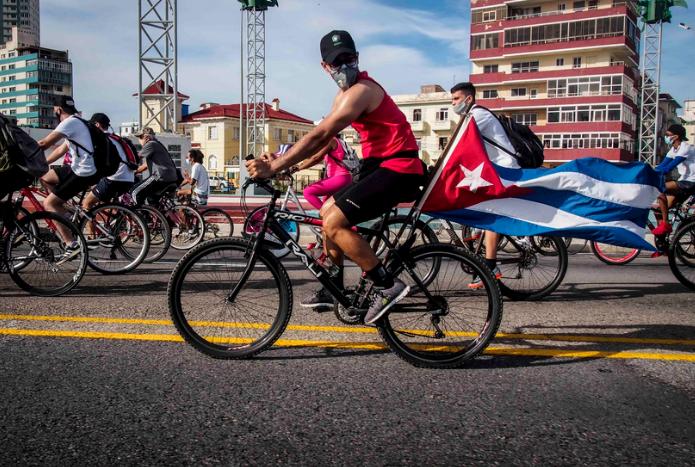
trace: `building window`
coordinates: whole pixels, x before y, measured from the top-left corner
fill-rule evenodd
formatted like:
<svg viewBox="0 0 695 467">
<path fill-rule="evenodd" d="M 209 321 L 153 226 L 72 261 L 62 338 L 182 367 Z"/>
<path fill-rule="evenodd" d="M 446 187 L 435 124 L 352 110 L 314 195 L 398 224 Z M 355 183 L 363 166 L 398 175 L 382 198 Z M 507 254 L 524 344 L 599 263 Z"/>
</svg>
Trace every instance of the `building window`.
<svg viewBox="0 0 695 467">
<path fill-rule="evenodd" d="M 583 10 L 585 8 L 586 4 L 584 0 L 580 0 L 582 1 L 574 1 L 573 5 L 573 9 L 579 11 Z"/>
<path fill-rule="evenodd" d="M 588 3 L 588 9 L 590 10 L 597 9 L 598 7 L 598 0 L 589 0 Z"/>
<path fill-rule="evenodd" d="M 482 13 L 482 20 L 483 22 L 487 22 L 496 20 L 496 12 L 497 11 L 494 10 L 490 11 L 486 11 Z"/>
<path fill-rule="evenodd" d="M 498 91 L 496 90 L 484 90 L 483 93 L 483 98 L 486 99 L 497 98 L 498 96 Z"/>
<path fill-rule="evenodd" d="M 217 156 L 213 155 L 210 155 L 208 159 L 208 168 L 211 170 L 217 170 L 218 168 L 218 163 Z"/>
<path fill-rule="evenodd" d="M 511 91 L 511 96 L 514 97 L 521 97 L 526 96 L 526 93 L 527 89 L 525 88 L 512 88 Z"/>
<path fill-rule="evenodd" d="M 522 62 L 512 63 L 512 73 L 516 73 L 535 72 L 539 71 L 539 61 L 532 61 L 530 62 Z"/>
<path fill-rule="evenodd" d="M 273 139 L 277 141 L 281 141 L 282 137 L 282 129 L 280 128 L 273 128 L 273 133 L 272 131 Z"/>
<path fill-rule="evenodd" d="M 448 138 L 446 137 L 439 137 L 438 142 L 438 148 L 439 150 L 443 150 L 445 149 L 448 142 Z"/>
<path fill-rule="evenodd" d="M 483 73 L 497 73 L 498 71 L 498 65 L 496 64 L 492 65 L 484 65 Z"/>
<path fill-rule="evenodd" d="M 291 129 L 288 129 L 287 132 L 287 143 L 294 143 L 298 140 L 297 139 L 295 135 L 295 130 Z"/>
<path fill-rule="evenodd" d="M 521 124 L 526 125 L 537 125 L 537 114 L 533 113 L 524 113 L 522 114 L 517 114 L 513 115 L 514 121 Z"/>
<path fill-rule="evenodd" d="M 422 121 L 422 109 L 413 109 L 413 113 L 412 120 L 414 122 L 418 122 Z"/>
<path fill-rule="evenodd" d="M 485 34 L 472 36 L 471 43 L 472 50 L 482 50 L 495 48 L 499 47 L 499 33 L 493 33 L 491 34 Z"/>
<path fill-rule="evenodd" d="M 530 98 L 535 99 L 537 96 L 537 89 L 532 89 L 528 92 L 530 93 Z"/>
<path fill-rule="evenodd" d="M 215 126 L 210 126 L 212 127 L 208 127 L 208 140 L 217 140 L 218 138 L 218 128 Z"/>
<path fill-rule="evenodd" d="M 556 66 L 560 67 L 563 66 L 564 66 L 564 58 L 557 58 L 556 61 Z"/>
<path fill-rule="evenodd" d="M 8 66 L 8 70 L 11 70 L 16 68 L 16 65 L 15 64 L 11 64 L 9 65 Z"/>
<path fill-rule="evenodd" d="M 580 68 L 581 66 L 582 61 L 581 57 L 574 57 L 573 60 L 573 68 Z"/>
<path fill-rule="evenodd" d="M 438 112 L 436 114 L 436 120 L 439 121 L 444 121 L 448 120 L 448 109 L 446 108 L 440 108 Z"/>
<path fill-rule="evenodd" d="M 232 127 L 232 138 L 235 140 L 239 140 L 240 138 L 240 128 L 238 127 Z"/>
</svg>

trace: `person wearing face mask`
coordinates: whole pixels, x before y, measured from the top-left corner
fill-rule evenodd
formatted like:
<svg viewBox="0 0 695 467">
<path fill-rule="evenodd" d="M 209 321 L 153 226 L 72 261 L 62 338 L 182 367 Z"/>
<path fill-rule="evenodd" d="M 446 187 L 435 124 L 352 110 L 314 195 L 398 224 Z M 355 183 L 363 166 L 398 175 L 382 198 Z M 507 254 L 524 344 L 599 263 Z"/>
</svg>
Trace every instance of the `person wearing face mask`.
<svg viewBox="0 0 695 467">
<path fill-rule="evenodd" d="M 672 227 L 668 220 L 668 211 L 676 201 L 682 202 L 695 192 L 695 146 L 687 143 L 686 130 L 682 125 L 672 124 L 665 132 L 664 139 L 669 148 L 668 152 L 661 163 L 654 170 L 665 174 L 678 167 L 679 177 L 677 181 L 666 181 L 665 192 L 659 195 L 658 202 L 661 213 L 661 222 L 651 231 L 655 235 L 666 235 L 672 231 Z"/>
<path fill-rule="evenodd" d="M 315 129 L 292 147 L 283 157 L 272 160 L 267 156 L 246 163 L 250 176 L 261 179 L 268 178 L 310 157 L 326 147 L 339 132 L 350 125 L 359 133 L 362 145 L 362 167 L 358 178 L 325 202 L 320 211 L 327 250 L 332 261 L 341 269 L 344 253 L 357 264 L 373 282 L 376 290 L 372 304 L 364 319 L 366 324 L 372 324 L 385 315 L 392 306 L 407 295 L 409 287 L 386 270 L 369 245 L 361 236 L 351 230 L 351 226 L 380 216 L 401 202 L 412 201 L 417 197 L 420 188 L 425 182 L 424 164 L 419 160 L 417 144 L 407 119 L 381 85 L 359 68 L 358 55 L 353 39 L 347 31 L 336 30 L 328 33 L 320 40 L 321 66 L 334 81 L 339 89 L 330 112 Z M 316 309 L 333 306 L 333 296 L 321 288 L 302 302 L 303 306 Z M 338 272 L 336 282 L 342 286 L 342 272 Z"/>
<path fill-rule="evenodd" d="M 510 152 L 510 154 L 488 142 L 484 141 L 486 152 L 491 162 L 501 167 L 514 168 L 520 168 L 517 160 L 511 155 L 516 152 L 507 135 L 501 123 L 491 111 L 475 104 L 476 88 L 471 82 L 461 82 L 451 88 L 451 96 L 454 112 L 463 116 L 470 112 L 482 136 L 495 142 Z M 497 245 L 500 237 L 496 232 L 486 231 L 485 236 L 485 262 L 498 280 L 503 275 L 497 266 Z M 483 284 L 480 278 L 476 278 L 467 286 L 472 289 L 482 288 Z"/>
<path fill-rule="evenodd" d="M 88 126 L 80 119 L 73 99 L 69 96 L 62 96 L 60 101 L 54 107 L 54 114 L 60 123 L 55 130 L 37 143 L 43 149 L 51 148 L 62 141 L 51 153 L 46 159 L 49 165 L 55 162 L 69 153 L 70 157 L 70 163 L 51 170 L 40 179 L 42 183 L 50 193 L 44 201 L 44 207 L 47 211 L 52 212 L 65 216 L 67 212 L 64 207 L 64 203 L 79 193 L 94 185 L 100 177 L 96 175 L 97 170 L 91 153 L 94 149 Z M 72 254 L 79 254 L 79 248 L 71 233 L 58 226 L 62 237 L 68 245 L 67 253 Z"/>
</svg>

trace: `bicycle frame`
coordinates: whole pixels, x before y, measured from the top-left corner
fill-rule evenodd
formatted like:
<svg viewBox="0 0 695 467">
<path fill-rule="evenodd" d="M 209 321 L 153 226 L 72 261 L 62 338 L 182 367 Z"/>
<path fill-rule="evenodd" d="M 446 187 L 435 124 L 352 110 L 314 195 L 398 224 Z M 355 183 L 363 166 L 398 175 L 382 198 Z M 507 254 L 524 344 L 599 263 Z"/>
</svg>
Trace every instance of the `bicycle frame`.
<svg viewBox="0 0 695 467">
<path fill-rule="evenodd" d="M 303 224 L 318 226 L 321 221 L 319 218 L 303 214 L 298 214 L 275 208 L 281 193 L 265 182 L 255 182 L 260 186 L 271 193 L 271 200 L 268 205 L 262 228 L 251 247 L 251 254 L 245 270 L 234 288 L 227 297 L 227 301 L 233 301 L 254 268 L 258 257 L 258 251 L 262 244 L 268 230 L 279 239 L 338 301 L 343 306 L 349 309 L 354 308 L 353 302 L 332 280 L 328 271 L 324 268 L 309 254 L 282 228 L 279 221 L 288 220 Z M 388 252 L 385 263 L 394 255 L 398 265 L 402 265 L 409 273 L 418 287 L 422 290 L 429 301 L 433 301 L 431 294 L 403 258 L 402 251 L 408 251 L 415 239 L 413 229 L 402 246 L 396 246 L 408 223 L 403 224 L 393 243 L 383 233 L 383 229 L 390 215 L 390 210 L 381 221 L 378 229 L 355 226 L 356 232 L 363 235 L 379 237 L 388 246 Z M 398 307 L 399 312 L 407 312 L 411 309 L 418 312 L 422 312 L 422 308 L 415 305 Z M 369 293 L 370 289 L 365 289 L 366 280 L 363 276 L 358 286 L 358 295 L 364 292 Z M 413 215 L 415 208 L 409 213 L 408 220 Z"/>
</svg>

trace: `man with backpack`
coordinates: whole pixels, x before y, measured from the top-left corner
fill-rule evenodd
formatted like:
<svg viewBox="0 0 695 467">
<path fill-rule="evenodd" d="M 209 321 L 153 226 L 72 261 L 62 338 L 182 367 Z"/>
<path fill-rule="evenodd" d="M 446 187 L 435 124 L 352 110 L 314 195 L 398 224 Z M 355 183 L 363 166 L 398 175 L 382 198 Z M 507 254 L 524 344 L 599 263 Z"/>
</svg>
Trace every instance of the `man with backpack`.
<svg viewBox="0 0 695 467">
<path fill-rule="evenodd" d="M 71 159 L 70 165 L 64 165 L 50 171 L 40 179 L 50 193 L 44 201 L 44 208 L 48 211 L 64 216 L 67 214 L 63 204 L 79 193 L 94 185 L 100 177 L 97 173 L 97 169 L 93 155 L 94 147 L 88 126 L 84 121 L 80 119 L 73 99 L 69 96 L 62 96 L 60 101 L 54 108 L 54 114 L 60 123 L 53 132 L 38 142 L 39 146 L 45 150 L 54 146 L 64 139 L 63 143 L 53 150 L 47 159 L 49 165 L 55 162 L 68 152 Z M 74 251 L 80 251 L 69 231 L 63 231 L 62 226 L 57 226 L 65 242 L 72 245 Z"/>
<path fill-rule="evenodd" d="M 140 156 L 144 162 L 136 169 L 135 173 L 149 172 L 149 177 L 136 185 L 131 192 L 133 198 L 137 204 L 142 204 L 145 200 L 153 198 L 163 192 L 166 188 L 179 182 L 179 173 L 168 151 L 162 143 L 156 139 L 154 130 L 149 127 L 145 127 L 135 135 L 142 146 Z"/>
<path fill-rule="evenodd" d="M 470 112 L 484 140 L 486 152 L 491 162 L 499 166 L 510 168 L 521 168 L 518 160 L 513 156 L 516 152 L 503 126 L 496 116 L 489 110 L 475 104 L 475 86 L 469 82 L 461 82 L 451 88 L 452 105 L 455 113 L 464 116 Z M 503 275 L 497 265 L 497 247 L 499 236 L 496 232 L 485 231 L 485 262 L 498 280 Z M 475 279 L 467 286 L 472 289 L 478 289 L 484 286 L 480 277 Z"/>
<path fill-rule="evenodd" d="M 121 160 L 118 170 L 112 175 L 101 178 L 91 192 L 87 194 L 83 202 L 83 207 L 88 210 L 99 202 L 108 202 L 127 192 L 133 187 L 135 170 L 138 166 L 137 159 L 137 152 L 131 142 L 114 134 L 109 133 L 110 123 L 109 117 L 103 113 L 94 113 L 89 121 L 106 134 L 115 147 Z"/>
</svg>

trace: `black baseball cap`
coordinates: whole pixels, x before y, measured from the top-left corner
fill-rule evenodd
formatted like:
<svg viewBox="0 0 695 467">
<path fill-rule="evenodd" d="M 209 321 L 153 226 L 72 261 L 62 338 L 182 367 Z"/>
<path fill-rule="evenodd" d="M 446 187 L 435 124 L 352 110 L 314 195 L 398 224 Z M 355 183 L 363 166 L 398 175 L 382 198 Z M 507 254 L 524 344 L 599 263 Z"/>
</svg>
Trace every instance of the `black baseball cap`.
<svg viewBox="0 0 695 467">
<path fill-rule="evenodd" d="M 60 99 L 56 105 L 60 107 L 67 113 L 73 115 L 79 112 L 76 108 L 74 100 L 71 96 L 62 95 Z"/>
<path fill-rule="evenodd" d="M 673 134 L 678 136 L 681 141 L 688 141 L 688 138 L 686 136 L 686 129 L 681 125 L 677 124 L 673 124 L 668 127 L 667 131 Z"/>
<path fill-rule="evenodd" d="M 333 64 L 334 60 L 340 55 L 345 53 L 356 54 L 357 52 L 354 41 L 351 36 L 347 31 L 339 30 L 333 30 L 324 36 L 321 40 L 320 45 L 322 60 L 329 64 Z"/>
<path fill-rule="evenodd" d="M 110 125 L 110 120 L 109 118 L 106 114 L 102 113 L 94 113 L 90 119 L 90 122 L 95 123 L 99 123 L 102 128 L 107 129 Z"/>
</svg>

